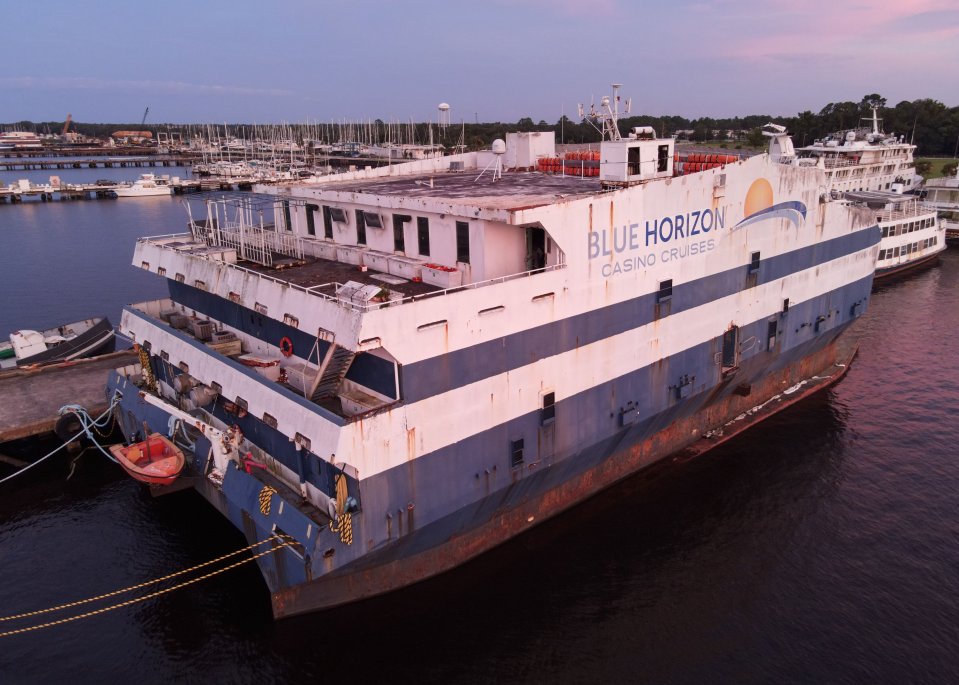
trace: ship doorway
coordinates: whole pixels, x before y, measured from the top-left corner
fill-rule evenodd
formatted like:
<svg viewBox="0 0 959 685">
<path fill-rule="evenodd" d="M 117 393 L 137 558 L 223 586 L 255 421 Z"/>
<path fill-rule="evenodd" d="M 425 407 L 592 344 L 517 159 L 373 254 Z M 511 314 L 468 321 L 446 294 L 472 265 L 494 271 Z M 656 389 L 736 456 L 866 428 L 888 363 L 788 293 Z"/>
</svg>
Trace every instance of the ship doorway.
<svg viewBox="0 0 959 685">
<path fill-rule="evenodd" d="M 311 236 L 316 236 L 315 219 L 314 212 L 319 210 L 319 206 L 314 204 L 307 204 L 305 208 L 306 212 L 307 226 L 307 234 Z"/>
<path fill-rule="evenodd" d="M 543 269 L 546 265 L 546 233 L 544 229 L 539 227 L 528 227 L 526 230 L 527 254 L 526 262 L 528 271 Z"/>
<path fill-rule="evenodd" d="M 732 368 L 736 366 L 738 361 L 739 335 L 739 326 L 732 325 L 723 335 L 722 356 L 722 365 L 724 369 Z"/>
</svg>

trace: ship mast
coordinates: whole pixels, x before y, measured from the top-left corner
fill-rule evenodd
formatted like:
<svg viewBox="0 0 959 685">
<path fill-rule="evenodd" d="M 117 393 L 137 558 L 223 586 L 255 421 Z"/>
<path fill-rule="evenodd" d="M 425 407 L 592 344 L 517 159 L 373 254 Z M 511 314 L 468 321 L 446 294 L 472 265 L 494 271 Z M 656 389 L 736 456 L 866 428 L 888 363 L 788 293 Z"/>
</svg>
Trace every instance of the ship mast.
<svg viewBox="0 0 959 685">
<path fill-rule="evenodd" d="M 605 96 L 601 98 L 599 109 L 597 109 L 595 103 L 591 104 L 587 113 L 582 103 L 578 105 L 580 119 L 584 119 L 601 133 L 603 140 L 617 141 L 622 140 L 618 125 L 620 95 L 617 93 L 623 84 L 617 83 L 612 83 L 613 97 Z M 627 99 L 622 114 L 629 114 L 631 110 L 631 99 Z"/>
</svg>

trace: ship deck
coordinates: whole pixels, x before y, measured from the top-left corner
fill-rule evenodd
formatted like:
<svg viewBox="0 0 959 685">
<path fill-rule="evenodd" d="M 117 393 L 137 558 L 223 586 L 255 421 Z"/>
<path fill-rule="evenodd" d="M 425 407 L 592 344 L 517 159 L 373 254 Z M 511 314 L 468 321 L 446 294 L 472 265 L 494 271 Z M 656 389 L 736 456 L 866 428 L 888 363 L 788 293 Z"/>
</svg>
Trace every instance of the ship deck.
<svg viewBox="0 0 959 685">
<path fill-rule="evenodd" d="M 364 271 L 356 265 L 320 258 L 308 257 L 301 259 L 296 259 L 283 255 L 276 255 L 273 266 L 269 267 L 251 261 L 241 260 L 238 265 L 249 270 L 276 280 L 298 286 L 324 295 L 335 296 L 335 285 L 344 284 L 351 281 L 363 285 L 373 285 L 400 293 L 406 298 L 423 296 L 443 291 L 440 287 L 423 282 L 416 282 L 369 269 Z"/>
<path fill-rule="evenodd" d="M 513 211 L 551 204 L 568 199 L 588 196 L 603 192 L 598 178 L 534 172 L 504 172 L 501 178 L 493 181 L 491 168 L 480 175 L 476 168 L 461 172 L 446 172 L 398 177 L 385 177 L 359 180 L 335 181 L 309 186 L 316 190 L 359 193 L 375 196 L 438 200 L 480 209 Z"/>
</svg>

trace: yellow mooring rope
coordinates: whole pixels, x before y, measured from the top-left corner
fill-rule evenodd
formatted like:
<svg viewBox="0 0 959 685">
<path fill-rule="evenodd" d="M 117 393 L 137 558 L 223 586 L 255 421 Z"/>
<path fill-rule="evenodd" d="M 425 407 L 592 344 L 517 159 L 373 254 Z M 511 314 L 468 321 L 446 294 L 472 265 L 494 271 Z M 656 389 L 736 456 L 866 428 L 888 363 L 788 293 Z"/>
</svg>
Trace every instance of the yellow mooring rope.
<svg viewBox="0 0 959 685">
<path fill-rule="evenodd" d="M 286 539 L 281 544 L 221 568 L 164 589 L 158 590 L 136 598 L 84 613 L 28 627 L 0 632 L 0 638 L 24 633 L 67 623 L 101 614 L 153 598 L 196 583 L 253 561 L 261 557 L 296 543 L 288 536 L 274 535 L 269 538 L 209 561 L 167 575 L 156 579 L 97 596 L 40 610 L 13 615 L 0 618 L 0 622 L 25 618 L 77 606 L 111 597 L 161 582 L 199 569 L 224 560 L 272 541 Z"/>
</svg>

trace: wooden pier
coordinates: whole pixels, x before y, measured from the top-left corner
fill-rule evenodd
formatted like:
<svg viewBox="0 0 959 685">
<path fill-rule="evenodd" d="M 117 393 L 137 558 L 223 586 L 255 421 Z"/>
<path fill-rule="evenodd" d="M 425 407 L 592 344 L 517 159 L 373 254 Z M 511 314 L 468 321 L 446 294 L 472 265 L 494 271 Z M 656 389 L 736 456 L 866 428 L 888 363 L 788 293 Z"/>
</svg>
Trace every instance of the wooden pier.
<svg viewBox="0 0 959 685">
<path fill-rule="evenodd" d="M 6 159 L 0 160 L 0 171 L 58 170 L 96 168 L 131 168 L 154 167 L 184 167 L 192 165 L 197 160 L 192 156 L 157 156 L 153 157 L 120 157 L 73 159 Z"/>
<path fill-rule="evenodd" d="M 110 370 L 136 362 L 136 356 L 130 349 L 94 358 L 33 368 L 17 368 L 0 371 L 0 444 L 14 440 L 39 436 L 52 432 L 58 418 L 58 409 L 67 404 L 80 404 L 93 416 L 97 416 L 107 408 L 105 389 Z"/>
</svg>

